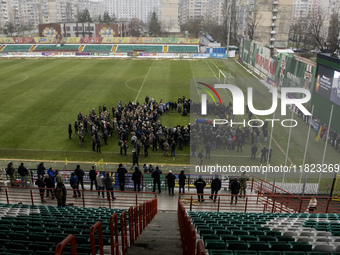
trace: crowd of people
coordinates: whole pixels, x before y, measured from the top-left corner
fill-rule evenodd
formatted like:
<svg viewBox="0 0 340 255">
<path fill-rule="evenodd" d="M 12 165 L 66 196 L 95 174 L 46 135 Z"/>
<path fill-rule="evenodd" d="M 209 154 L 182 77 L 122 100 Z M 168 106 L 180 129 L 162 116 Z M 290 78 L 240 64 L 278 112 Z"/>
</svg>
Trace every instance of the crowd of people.
<svg viewBox="0 0 340 255">
<path fill-rule="evenodd" d="M 99 107 L 98 115 L 93 107 L 89 114 L 84 116 L 81 112 L 78 114 L 77 119 L 74 124 L 74 130 L 78 137 L 80 147 L 84 147 L 85 137 L 91 137 L 92 146 L 92 150 L 101 153 L 101 147 L 108 144 L 108 140 L 116 135 L 116 139 L 112 139 L 118 143 L 120 154 L 126 156 L 129 146 L 132 151 L 134 155 L 134 162 L 138 163 L 138 157 L 142 152 L 146 158 L 150 150 L 155 151 L 159 149 L 163 151 L 165 156 L 168 156 L 170 151 L 171 156 L 175 157 L 176 149 L 182 150 L 184 146 L 189 145 L 190 137 L 190 125 L 181 126 L 177 125 L 163 126 L 159 119 L 161 115 L 176 112 L 183 115 L 187 115 L 190 110 L 191 100 L 184 97 L 180 98 L 176 101 L 163 102 L 162 98 L 159 102 L 147 96 L 142 104 L 133 102 L 123 105 L 121 99 L 117 106 L 113 106 L 111 111 L 104 105 Z M 71 124 L 68 125 L 69 139 L 72 139 L 73 128 Z"/>
</svg>

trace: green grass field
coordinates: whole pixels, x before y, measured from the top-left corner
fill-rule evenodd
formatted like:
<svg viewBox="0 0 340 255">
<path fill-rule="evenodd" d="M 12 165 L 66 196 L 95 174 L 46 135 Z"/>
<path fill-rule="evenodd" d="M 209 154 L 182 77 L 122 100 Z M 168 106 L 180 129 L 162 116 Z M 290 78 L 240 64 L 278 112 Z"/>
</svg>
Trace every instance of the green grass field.
<svg viewBox="0 0 340 255">
<path fill-rule="evenodd" d="M 110 109 L 121 100 L 125 103 L 132 101 L 143 102 L 146 95 L 157 100 L 176 100 L 180 97 L 200 97 L 200 92 L 190 95 L 190 84 L 200 81 L 207 81 L 211 85 L 218 82 L 218 73 L 219 69 L 232 74 L 236 78 L 236 85 L 242 89 L 245 95 L 247 87 L 252 86 L 256 91 L 254 98 L 256 109 L 269 109 L 271 102 L 271 98 L 268 93 L 268 89 L 234 61 L 208 60 L 144 60 L 66 59 L 1 59 L 0 64 L 0 103 L 2 107 L 0 114 L 0 158 L 9 159 L 62 160 L 96 162 L 103 158 L 105 162 L 116 162 L 131 163 L 131 155 L 125 158 L 119 155 L 118 141 L 116 136 L 109 138 L 108 145 L 103 145 L 101 154 L 92 152 L 90 137 L 86 135 L 84 147 L 80 149 L 77 136 L 73 133 L 73 139 L 69 141 L 67 129 L 69 123 L 73 125 L 79 112 L 86 114 L 94 107 L 98 113 L 98 105 L 105 105 Z M 298 127 L 293 129 L 289 153 L 289 160 L 287 164 L 301 164 L 304 152 L 304 147 L 307 137 L 307 125 L 300 120 Z M 276 125 L 274 129 L 273 151 L 272 164 L 277 165 L 285 163 L 289 129 Z M 161 152 L 155 153 L 149 153 L 148 159 L 140 158 L 140 163 L 159 163 L 190 164 L 189 148 L 185 147 L 183 151 L 176 151 L 176 158 L 164 157 Z M 250 144 L 244 146 L 242 153 L 219 151 L 217 155 L 224 158 L 231 164 L 239 166 L 244 164 L 253 165 L 260 165 L 259 160 L 250 162 Z M 323 142 L 313 142 L 315 133 L 311 132 L 310 143 L 307 155 L 307 163 L 320 163 L 323 150 Z M 185 125 L 195 120 L 196 116 L 186 117 L 173 113 L 161 117 L 161 122 L 165 125 Z M 339 163 L 337 154 L 329 147 L 325 163 Z M 223 102 L 231 102 L 231 95 L 227 90 L 220 94 Z M 259 150 L 263 146 L 269 146 L 269 138 L 267 142 L 260 141 Z M 240 121 L 248 116 L 239 116 L 235 119 Z M 294 179 L 299 178 L 297 173 Z"/>
</svg>

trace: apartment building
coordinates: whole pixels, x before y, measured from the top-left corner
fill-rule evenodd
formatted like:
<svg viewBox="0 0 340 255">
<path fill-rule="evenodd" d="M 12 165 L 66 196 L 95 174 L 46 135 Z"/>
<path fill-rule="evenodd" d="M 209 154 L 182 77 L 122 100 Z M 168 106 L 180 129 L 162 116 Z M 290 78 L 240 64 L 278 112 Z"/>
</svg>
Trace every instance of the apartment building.
<svg viewBox="0 0 340 255">
<path fill-rule="evenodd" d="M 191 20 L 199 20 L 209 16 L 209 19 L 215 20 L 218 24 L 222 24 L 224 19 L 223 18 L 223 13 L 225 4 L 225 0 L 181 0 L 179 4 L 179 17 L 180 26 Z"/>
</svg>

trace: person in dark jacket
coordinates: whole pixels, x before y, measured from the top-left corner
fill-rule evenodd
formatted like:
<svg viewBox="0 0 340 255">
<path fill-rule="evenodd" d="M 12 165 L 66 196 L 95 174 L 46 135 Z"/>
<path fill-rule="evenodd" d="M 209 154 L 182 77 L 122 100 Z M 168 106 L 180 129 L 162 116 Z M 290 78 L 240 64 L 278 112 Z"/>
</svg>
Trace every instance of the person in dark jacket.
<svg viewBox="0 0 340 255">
<path fill-rule="evenodd" d="M 204 202 L 204 196 L 203 198 L 204 189 L 205 185 L 206 187 L 206 183 L 202 178 L 202 176 L 198 176 L 200 177 L 194 182 L 194 186 L 196 187 L 198 196 L 198 201 L 200 202 Z"/>
<path fill-rule="evenodd" d="M 74 171 L 75 175 L 77 175 L 78 179 L 78 187 L 79 189 L 79 184 L 81 184 L 81 188 L 84 190 L 83 178 L 85 174 L 83 170 L 80 167 L 80 165 L 77 165 L 77 167 Z"/>
<path fill-rule="evenodd" d="M 42 203 L 47 202 L 44 199 L 45 187 L 46 185 L 43 179 L 42 180 L 42 175 L 39 175 L 37 181 L 36 179 L 35 186 L 36 184 L 39 188 L 40 198 L 41 196 L 41 201 Z"/>
<path fill-rule="evenodd" d="M 28 176 L 29 172 L 28 168 L 25 167 L 23 162 L 22 164 L 21 162 L 21 164 L 18 169 L 18 172 L 21 177 L 21 187 L 23 187 L 24 185 L 24 181 L 25 183 L 26 188 L 27 186 L 28 188 Z"/>
<path fill-rule="evenodd" d="M 91 183 L 91 188 L 89 189 L 93 190 L 93 184 L 95 184 L 95 188 L 97 191 L 97 180 L 96 182 L 97 171 L 96 171 L 94 166 L 92 166 L 92 168 L 89 172 L 89 176 Z"/>
<path fill-rule="evenodd" d="M 267 154 L 268 150 L 265 146 L 261 151 L 261 161 L 260 162 L 264 161 L 265 163 L 267 160 Z"/>
<path fill-rule="evenodd" d="M 122 164 L 119 164 L 119 168 L 117 169 L 119 184 L 121 192 L 122 191 L 124 191 L 125 183 L 125 174 L 127 174 L 128 173 L 126 169 L 127 168 L 124 168 Z"/>
<path fill-rule="evenodd" d="M 185 193 L 185 183 L 186 177 L 184 173 L 184 170 L 181 170 L 181 173 L 179 175 L 179 193 Z"/>
<path fill-rule="evenodd" d="M 45 172 L 46 168 L 44 166 L 44 162 L 41 162 L 38 166 L 37 170 L 37 174 L 38 176 L 41 175 L 42 177 L 45 176 Z"/>
<path fill-rule="evenodd" d="M 105 177 L 104 182 L 107 192 L 107 199 L 110 199 L 110 193 L 111 193 L 112 199 L 113 200 L 117 199 L 114 196 L 113 188 L 113 184 L 112 184 L 114 180 L 113 179 L 110 175 L 110 174 L 107 173 Z M 110 192 L 111 190 L 112 192 Z"/>
<path fill-rule="evenodd" d="M 65 207 L 66 205 L 66 196 L 67 192 L 65 186 L 62 182 L 59 182 L 57 185 L 57 186 L 55 190 L 55 195 L 57 199 L 58 207 Z"/>
<path fill-rule="evenodd" d="M 230 188 L 232 196 L 231 197 L 231 201 L 230 205 L 231 204 L 233 203 L 233 199 L 235 196 L 235 205 L 237 202 L 237 195 L 239 194 L 240 186 L 240 185 L 237 179 L 235 178 L 232 182 Z"/>
<path fill-rule="evenodd" d="M 16 183 L 16 179 L 14 175 L 15 171 L 14 167 L 13 166 L 13 162 L 9 162 L 6 169 L 6 174 L 9 175 L 10 179 L 11 186 L 17 186 Z"/>
<path fill-rule="evenodd" d="M 50 178 L 49 174 L 46 174 L 45 177 L 44 181 L 46 185 L 46 197 L 49 197 L 49 193 L 51 193 L 51 198 L 54 199 L 54 191 L 53 191 L 55 186 L 54 185 L 53 179 L 51 178 Z"/>
<path fill-rule="evenodd" d="M 169 194 L 170 195 L 174 196 L 175 195 L 174 192 L 175 181 L 176 177 L 172 172 L 171 170 L 170 170 L 166 177 L 167 179 Z"/>
<path fill-rule="evenodd" d="M 68 129 L 69 136 L 69 140 L 71 140 L 72 131 L 72 127 L 70 123 Z"/>
<path fill-rule="evenodd" d="M 251 159 L 255 158 L 253 159 L 255 159 L 256 155 L 256 153 L 258 149 L 255 143 L 251 148 Z"/>
<path fill-rule="evenodd" d="M 160 194 L 161 193 L 160 180 L 160 176 L 162 173 L 161 169 L 160 171 L 157 165 L 156 167 L 156 169 L 153 173 L 152 171 L 153 184 L 154 184 L 153 188 L 153 192 L 155 192 L 156 188 L 156 184 L 158 184 L 158 189 Z"/>
<path fill-rule="evenodd" d="M 75 196 L 72 196 L 76 198 L 77 196 L 76 189 L 78 193 L 78 197 L 82 196 L 81 195 L 80 192 L 78 188 L 78 178 L 74 173 L 74 172 L 71 173 L 70 182 L 70 186 L 72 187 L 74 195 Z"/>
<path fill-rule="evenodd" d="M 134 182 L 134 191 L 136 191 L 136 187 L 138 187 L 138 191 L 140 191 L 140 185 L 141 181 L 142 173 L 139 169 L 139 167 L 135 167 L 135 171 L 132 175 L 132 179 Z"/>
<path fill-rule="evenodd" d="M 133 164 L 131 168 L 132 170 L 136 163 L 137 167 L 139 167 L 138 158 L 138 154 L 136 150 L 134 148 L 132 151 L 133 160 Z"/>
<path fill-rule="evenodd" d="M 219 175 L 215 175 L 215 180 L 214 178 L 211 184 L 211 196 L 208 198 L 213 199 L 213 195 L 215 194 L 214 198 L 214 202 L 216 202 L 216 200 L 218 192 L 221 188 L 221 181 L 218 176 Z"/>
</svg>

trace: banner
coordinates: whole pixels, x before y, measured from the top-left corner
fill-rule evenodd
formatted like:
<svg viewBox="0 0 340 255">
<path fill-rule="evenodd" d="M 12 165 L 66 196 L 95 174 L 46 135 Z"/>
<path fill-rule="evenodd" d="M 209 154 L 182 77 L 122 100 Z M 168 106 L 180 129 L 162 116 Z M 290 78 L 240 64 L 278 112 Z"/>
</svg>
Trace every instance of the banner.
<svg viewBox="0 0 340 255">
<path fill-rule="evenodd" d="M 14 42 L 18 44 L 31 44 L 35 43 L 34 38 L 32 37 L 13 37 Z"/>
<path fill-rule="evenodd" d="M 243 39 L 243 44 L 242 61 L 245 62 L 247 64 L 251 63 L 250 62 L 250 53 L 251 41 L 247 40 L 248 39 Z"/>
<path fill-rule="evenodd" d="M 215 58 L 225 58 L 226 56 L 226 54 L 222 53 L 212 53 L 211 52 L 210 57 Z"/>
<path fill-rule="evenodd" d="M 316 74 L 316 67 L 296 59 L 294 56 L 287 54 L 282 53 L 279 58 L 278 63 L 276 67 L 275 77 L 275 81 L 279 89 L 282 87 L 296 87 L 309 89 L 312 92 L 314 89 L 314 78 Z M 302 95 L 295 95 L 299 98 Z"/>
<path fill-rule="evenodd" d="M 53 44 L 57 43 L 57 39 L 53 37 L 34 37 L 35 43 L 42 43 L 51 44 L 55 43 Z"/>
<path fill-rule="evenodd" d="M 90 44 L 94 43 L 92 44 L 102 43 L 103 39 L 103 37 L 82 37 L 80 41 L 80 43 Z"/>
<path fill-rule="evenodd" d="M 0 36 L 0 43 L 3 44 L 10 44 L 14 43 L 14 42 L 13 38 L 9 37 L 3 37 L 1 38 Z"/>
<path fill-rule="evenodd" d="M 270 54 L 270 49 L 262 46 L 257 46 L 257 48 L 255 52 L 255 67 L 261 71 L 263 73 L 267 75 L 269 72 L 270 68 L 273 69 L 273 66 L 270 66 L 270 59 L 271 52 Z M 273 72 L 275 73 L 275 66 Z"/>
</svg>

